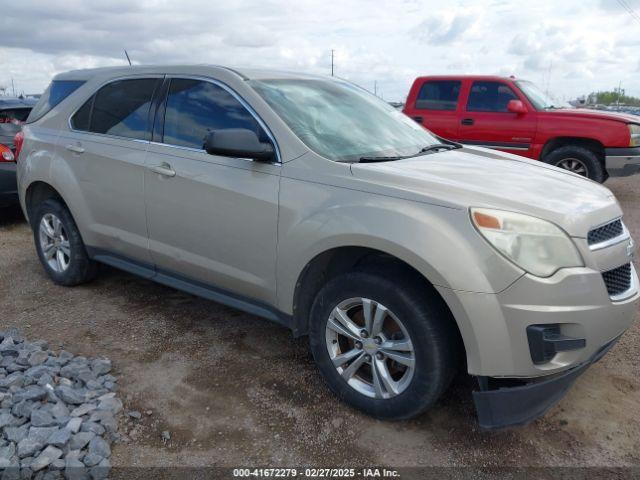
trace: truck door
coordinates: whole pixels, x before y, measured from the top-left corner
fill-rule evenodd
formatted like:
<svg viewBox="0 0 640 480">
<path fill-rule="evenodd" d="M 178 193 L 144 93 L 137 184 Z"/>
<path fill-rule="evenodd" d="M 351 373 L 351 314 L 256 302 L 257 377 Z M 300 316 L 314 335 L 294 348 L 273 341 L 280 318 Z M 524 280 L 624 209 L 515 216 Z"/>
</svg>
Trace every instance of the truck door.
<svg viewBox="0 0 640 480">
<path fill-rule="evenodd" d="M 420 87 L 415 97 L 407 99 L 413 105 L 407 105 L 406 112 L 416 121 L 435 134 L 447 139 L 457 140 L 459 128 L 459 101 L 462 81 L 453 79 L 426 79 Z"/>
<path fill-rule="evenodd" d="M 506 83 L 500 81 L 474 80 L 468 88 L 468 95 L 464 95 L 462 112 L 460 118 L 459 141 L 463 143 L 493 148 L 533 158 L 532 145 L 537 123 L 536 112 L 530 108 L 525 113 L 516 113 L 508 111 L 508 105 L 511 100 L 520 100 L 525 105 L 529 105 L 527 101 L 515 90 Z"/>
</svg>

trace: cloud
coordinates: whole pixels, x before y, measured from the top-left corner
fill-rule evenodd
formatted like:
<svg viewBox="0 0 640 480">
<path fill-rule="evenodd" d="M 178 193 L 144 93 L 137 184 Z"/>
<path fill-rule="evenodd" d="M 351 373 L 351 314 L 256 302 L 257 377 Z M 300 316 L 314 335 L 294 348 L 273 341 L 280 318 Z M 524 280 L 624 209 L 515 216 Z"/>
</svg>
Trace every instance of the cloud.
<svg viewBox="0 0 640 480">
<path fill-rule="evenodd" d="M 273 68 L 323 74 L 330 73 L 330 50 L 335 49 L 335 73 L 373 91 L 374 82 L 388 100 L 403 100 L 414 77 L 423 74 L 458 73 L 515 74 L 542 83 L 561 95 L 577 96 L 595 89 L 613 88 L 621 79 L 630 93 L 640 95 L 636 35 L 638 24 L 613 0 L 567 0 L 563 2 L 520 0 L 378 0 L 374 2 L 366 0 L 238 0 L 233 2 L 145 0 L 93 0 L 51 0 L 47 2 L 22 0 L 1 11 L 0 84 L 11 84 L 12 77 L 19 91 L 41 92 L 55 73 L 71 69 L 124 64 L 125 47 L 136 64 L 206 63 Z M 628 0 L 640 14 L 635 1 Z"/>
<path fill-rule="evenodd" d="M 460 39 L 470 28 L 474 24 L 475 20 L 474 16 L 469 13 L 460 12 L 452 16 L 446 15 L 440 15 L 432 16 L 424 20 L 412 29 L 412 34 L 422 42 L 434 45 L 448 45 Z"/>
<path fill-rule="evenodd" d="M 223 38 L 223 42 L 227 45 L 235 47 L 262 48 L 269 47 L 277 44 L 277 32 L 260 26 L 249 29 L 243 28 L 241 27 L 229 33 Z"/>
</svg>

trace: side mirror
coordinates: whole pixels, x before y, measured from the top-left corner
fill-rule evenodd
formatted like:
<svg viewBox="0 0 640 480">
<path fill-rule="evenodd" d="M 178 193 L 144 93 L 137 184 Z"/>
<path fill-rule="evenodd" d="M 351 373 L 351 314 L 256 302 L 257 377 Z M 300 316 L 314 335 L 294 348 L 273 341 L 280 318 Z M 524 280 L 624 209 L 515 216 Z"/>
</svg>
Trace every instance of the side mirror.
<svg viewBox="0 0 640 480">
<path fill-rule="evenodd" d="M 507 106 L 507 110 L 512 113 L 521 114 L 527 113 L 527 109 L 526 107 L 521 100 L 517 100 L 513 99 L 509 101 Z"/>
<path fill-rule="evenodd" d="M 274 160 L 274 149 L 271 143 L 266 143 L 260 142 L 257 134 L 253 131 L 248 129 L 233 128 L 231 129 L 222 129 L 210 131 L 205 137 L 204 148 L 207 153 L 214 155 L 242 158 L 250 158 L 255 160 L 268 162 Z"/>
</svg>

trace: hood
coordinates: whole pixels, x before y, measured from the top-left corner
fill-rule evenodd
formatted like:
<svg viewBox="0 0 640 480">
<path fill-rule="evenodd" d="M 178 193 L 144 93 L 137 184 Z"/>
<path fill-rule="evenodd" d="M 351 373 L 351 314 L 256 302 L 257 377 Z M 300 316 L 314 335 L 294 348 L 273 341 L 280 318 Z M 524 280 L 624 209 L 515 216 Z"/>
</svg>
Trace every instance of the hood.
<svg viewBox="0 0 640 480">
<path fill-rule="evenodd" d="M 561 169 L 536 161 L 517 156 L 477 147 L 466 147 L 459 149 L 426 155 L 403 160 L 377 163 L 358 163 L 352 165 L 352 173 L 357 178 L 377 186 L 382 193 L 453 208 L 487 207 L 524 213 L 551 221 L 560 226 L 572 236 L 585 237 L 589 229 L 607 222 L 622 215 L 621 209 L 611 191 L 597 183 Z"/>
<path fill-rule="evenodd" d="M 632 114 L 628 114 L 621 112 L 616 112 L 597 110 L 578 108 L 566 108 L 568 109 L 547 110 L 543 112 L 547 115 L 553 115 L 561 118 L 574 117 L 589 118 L 601 120 L 619 121 L 625 123 L 633 123 L 640 124 L 640 117 Z"/>
</svg>

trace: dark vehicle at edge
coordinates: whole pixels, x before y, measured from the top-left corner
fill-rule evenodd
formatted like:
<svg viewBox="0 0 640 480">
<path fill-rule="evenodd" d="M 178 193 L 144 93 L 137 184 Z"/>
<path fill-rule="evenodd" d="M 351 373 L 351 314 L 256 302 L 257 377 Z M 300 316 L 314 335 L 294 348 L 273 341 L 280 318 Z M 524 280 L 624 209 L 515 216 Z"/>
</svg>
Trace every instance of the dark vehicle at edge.
<svg viewBox="0 0 640 480">
<path fill-rule="evenodd" d="M 33 107 L 37 103 L 37 99 L 31 98 L 0 97 L 0 207 L 4 207 L 10 205 L 18 203 L 16 176 L 15 147 L 14 139 L 16 134 L 21 131 L 22 125 L 26 120 Z"/>
</svg>

